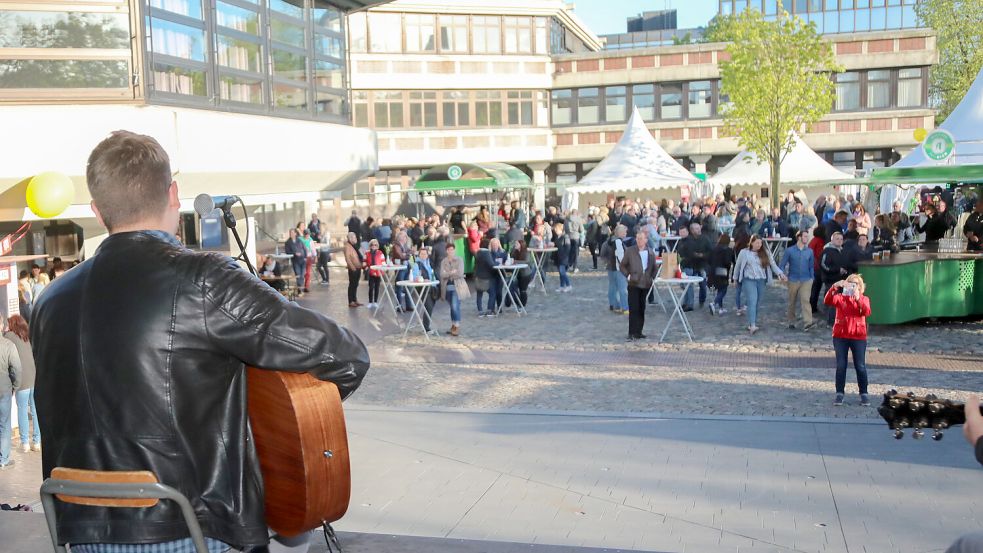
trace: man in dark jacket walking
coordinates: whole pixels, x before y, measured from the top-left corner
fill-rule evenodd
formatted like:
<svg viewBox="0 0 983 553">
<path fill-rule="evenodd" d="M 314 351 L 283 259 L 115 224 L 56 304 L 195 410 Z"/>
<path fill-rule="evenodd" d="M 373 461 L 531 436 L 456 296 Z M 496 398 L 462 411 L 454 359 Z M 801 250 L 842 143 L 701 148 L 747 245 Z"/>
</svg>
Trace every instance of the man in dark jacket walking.
<svg viewBox="0 0 983 553">
<path fill-rule="evenodd" d="M 820 265 L 824 287 L 822 293 L 824 294 L 832 285 L 841 280 L 849 273 L 846 268 L 848 262 L 846 254 L 843 250 L 843 246 L 844 238 L 842 232 L 834 232 L 830 238 L 829 242 L 824 248 L 820 261 Z M 835 319 L 835 309 L 832 307 L 827 307 L 827 322 L 831 327 Z"/>
<path fill-rule="evenodd" d="M 656 253 L 647 247 L 648 241 L 648 235 L 645 231 L 641 231 L 636 234 L 635 244 L 627 248 L 620 266 L 621 272 L 627 276 L 628 284 L 629 321 L 628 342 L 646 338 L 643 332 L 645 319 L 646 297 L 656 277 Z"/>
<path fill-rule="evenodd" d="M 267 545 L 263 480 L 248 420 L 245 365 L 307 374 L 336 384 L 343 399 L 358 387 L 369 367 L 368 351 L 358 337 L 325 316 L 289 301 L 223 255 L 188 251 L 176 239 L 181 201 L 166 153 L 153 138 L 119 130 L 99 144 L 88 158 L 86 178 L 96 218 L 110 232 L 95 255 L 51 283 L 35 306 L 30 341 L 36 350 L 38 419 L 44 421 L 42 477 L 49 477 L 53 467 L 151 471 L 162 483 L 179 489 L 190 501 L 211 551 Z M 59 541 L 77 544 L 156 544 L 160 551 L 193 551 L 179 508 L 167 501 L 148 509 L 113 509 L 56 502 Z M 292 539 L 276 539 L 269 551 L 305 551 L 309 532 Z"/>
<path fill-rule="evenodd" d="M 371 238 L 362 236 L 362 223 L 357 214 L 358 211 L 352 210 L 351 215 L 346 222 L 348 231 L 355 233 L 358 242 Z"/>
<path fill-rule="evenodd" d="M 691 276 L 699 276 L 703 278 L 699 285 L 699 303 L 701 308 L 705 305 L 707 293 L 706 272 L 707 261 L 713 247 L 706 236 L 702 234 L 702 229 L 700 223 L 692 222 L 689 226 L 689 235 L 679 241 L 676 251 L 680 259 L 680 266 L 684 274 Z M 683 301 L 683 311 L 693 311 L 694 294 L 693 287 L 689 286 L 686 291 Z"/>
</svg>

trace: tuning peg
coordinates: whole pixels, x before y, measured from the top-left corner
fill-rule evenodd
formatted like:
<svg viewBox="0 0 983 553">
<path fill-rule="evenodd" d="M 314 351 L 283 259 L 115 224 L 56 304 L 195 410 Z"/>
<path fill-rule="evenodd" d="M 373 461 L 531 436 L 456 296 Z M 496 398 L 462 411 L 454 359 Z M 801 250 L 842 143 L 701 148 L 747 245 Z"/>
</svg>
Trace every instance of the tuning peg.
<svg viewBox="0 0 983 553">
<path fill-rule="evenodd" d="M 904 438 L 904 434 L 903 430 L 899 429 L 895 429 L 893 435 L 896 440 L 900 440 Z"/>
<path fill-rule="evenodd" d="M 906 400 L 898 398 L 891 398 L 888 402 L 891 407 L 896 409 L 900 408 L 905 404 Z"/>
<path fill-rule="evenodd" d="M 916 428 L 913 433 L 912 436 L 914 439 L 919 440 L 923 438 L 924 436 L 924 431 L 920 428 Z"/>
<path fill-rule="evenodd" d="M 896 396 L 898 393 L 896 389 L 891 389 L 885 394 L 885 398 L 886 397 Z"/>
<path fill-rule="evenodd" d="M 915 396 L 915 394 L 914 393 L 909 391 L 904 395 L 909 398 L 914 398 Z"/>
<path fill-rule="evenodd" d="M 925 406 L 924 402 L 916 401 L 910 401 L 908 405 L 909 409 L 913 412 L 915 412 L 919 411 Z"/>
<path fill-rule="evenodd" d="M 942 431 L 938 430 L 937 430 L 932 434 L 932 439 L 936 441 L 940 441 L 943 439 L 944 435 Z"/>
<path fill-rule="evenodd" d="M 938 397 L 934 394 L 930 394 L 926 396 L 926 399 L 931 400 L 938 400 Z"/>
<path fill-rule="evenodd" d="M 943 406 L 941 404 L 933 402 L 928 405 L 928 409 L 930 413 L 935 414 L 937 414 L 943 410 Z"/>
</svg>

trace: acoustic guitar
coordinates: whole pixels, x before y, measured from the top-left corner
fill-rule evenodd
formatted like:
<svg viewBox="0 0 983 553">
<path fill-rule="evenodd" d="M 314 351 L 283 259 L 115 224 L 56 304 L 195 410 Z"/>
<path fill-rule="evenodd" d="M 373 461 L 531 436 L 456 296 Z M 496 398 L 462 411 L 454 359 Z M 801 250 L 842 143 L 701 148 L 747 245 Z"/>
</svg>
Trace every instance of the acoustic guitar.
<svg viewBox="0 0 983 553">
<path fill-rule="evenodd" d="M 892 390 L 884 394 L 884 399 L 877 411 L 893 431 L 893 436 L 897 439 L 903 439 L 905 428 L 913 428 L 912 437 L 920 440 L 924 435 L 924 429 L 933 429 L 932 439 L 938 441 L 943 438 L 945 429 L 965 424 L 965 407 L 964 403 L 939 398 L 933 394 L 922 397 L 910 392 L 904 394 Z"/>
<path fill-rule="evenodd" d="M 264 481 L 266 523 L 278 534 L 289 537 L 323 526 L 327 535 L 330 530 L 328 524 L 341 518 L 348 509 L 351 486 L 349 453 L 344 415 L 339 391 L 335 384 L 317 379 L 306 373 L 290 373 L 247 367 L 248 407 L 254 441 Z"/>
</svg>

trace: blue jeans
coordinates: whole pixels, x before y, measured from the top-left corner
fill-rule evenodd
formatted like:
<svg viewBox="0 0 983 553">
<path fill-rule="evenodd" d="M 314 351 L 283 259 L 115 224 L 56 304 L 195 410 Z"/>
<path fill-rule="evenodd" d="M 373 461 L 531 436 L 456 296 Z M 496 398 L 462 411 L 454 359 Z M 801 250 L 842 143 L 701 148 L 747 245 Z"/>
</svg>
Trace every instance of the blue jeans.
<svg viewBox="0 0 983 553">
<path fill-rule="evenodd" d="M 497 304 L 496 288 L 493 281 L 489 287 L 488 292 L 487 311 L 493 311 Z M 482 299 L 485 292 L 478 290 L 476 293 L 476 303 L 479 314 L 486 311 L 481 308 L 483 304 Z"/>
<path fill-rule="evenodd" d="M 405 311 L 411 308 L 412 298 L 402 286 L 395 286 L 396 297 L 397 301 L 397 307 L 404 306 Z M 409 277 L 409 269 L 408 267 L 398 272 L 396 280 L 397 282 L 407 280 Z"/>
<path fill-rule="evenodd" d="M 13 395 L 3 394 L 0 398 L 0 465 L 5 465 L 10 461 L 11 441 L 12 436 L 11 411 Z"/>
<path fill-rule="evenodd" d="M 34 443 L 40 444 L 40 436 L 37 413 L 37 409 L 35 403 L 34 388 L 18 390 L 15 394 L 18 410 L 18 418 L 19 432 L 22 446 L 30 443 L 28 439 L 30 437 Z M 29 436 L 30 423 L 28 417 L 28 405 L 30 405 L 30 412 L 33 417 L 34 427 Z"/>
<path fill-rule="evenodd" d="M 859 392 L 866 395 L 868 391 L 868 381 L 865 360 L 868 341 L 833 337 L 833 342 L 836 359 L 836 366 L 835 385 L 837 394 L 844 394 L 848 358 L 848 353 L 852 351 L 854 367 L 857 377 Z"/>
<path fill-rule="evenodd" d="M 450 307 L 450 315 L 452 324 L 459 324 L 461 321 L 461 311 L 460 300 L 454 285 L 448 285 L 446 291 L 446 300 Z"/>
<path fill-rule="evenodd" d="M 303 288 L 304 280 L 306 269 L 306 258 L 299 258 L 295 256 L 291 260 L 292 269 L 295 274 L 297 287 Z"/>
<path fill-rule="evenodd" d="M 608 271 L 608 290 L 609 306 L 619 310 L 628 311 L 627 284 L 627 278 L 619 271 Z"/>
<path fill-rule="evenodd" d="M 699 296 L 700 304 L 704 304 L 706 300 L 707 294 L 706 271 L 702 270 L 696 271 L 691 268 L 685 268 L 681 270 L 685 275 L 692 276 L 700 276 L 704 278 L 699 284 Z M 682 303 L 684 307 L 693 307 L 694 294 L 693 285 L 690 285 L 686 292 Z"/>
<path fill-rule="evenodd" d="M 747 316 L 748 326 L 757 327 L 757 321 L 758 309 L 765 290 L 767 279 L 753 279 L 745 278 L 742 282 L 743 291 L 746 295 L 747 302 Z"/>
<path fill-rule="evenodd" d="M 567 264 L 560 264 L 558 267 L 560 286 L 561 288 L 570 287 L 570 281 L 569 277 L 567 273 Z"/>
<path fill-rule="evenodd" d="M 716 293 L 714 301 L 715 305 L 719 308 L 722 308 L 724 299 L 728 290 L 728 285 L 725 281 L 725 283 L 716 287 Z"/>
</svg>

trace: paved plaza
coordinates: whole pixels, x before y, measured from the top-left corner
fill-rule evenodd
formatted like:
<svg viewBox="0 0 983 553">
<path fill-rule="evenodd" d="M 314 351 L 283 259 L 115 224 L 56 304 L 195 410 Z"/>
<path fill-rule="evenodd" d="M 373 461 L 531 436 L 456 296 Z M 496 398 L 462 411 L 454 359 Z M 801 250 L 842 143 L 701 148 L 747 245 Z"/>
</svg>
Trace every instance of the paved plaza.
<svg viewBox="0 0 983 553">
<path fill-rule="evenodd" d="M 607 311 L 606 274 L 587 270 L 573 276 L 573 294 L 531 292 L 530 315 L 477 319 L 473 298 L 465 302 L 461 337 L 439 336 L 428 343 L 418 334 L 405 338 L 392 320 L 345 306 L 343 273 L 335 270 L 332 282 L 300 300 L 354 328 L 368 344 L 374 364 L 360 390 L 346 404 L 353 465 L 353 495 L 348 515 L 337 524 L 355 551 L 573 551 L 575 547 L 668 552 L 940 552 L 960 534 L 983 528 L 978 517 L 983 476 L 958 428 L 941 441 L 894 441 L 872 407 L 861 407 L 853 394 L 844 407 L 832 407 L 833 360 L 828 328 L 791 332 L 784 326 L 784 288 L 768 288 L 761 332 L 748 337 L 742 319 L 700 311 L 690 314 L 697 341 L 690 345 L 678 329 L 664 345 L 656 340 L 668 316 L 657 306 L 649 307 L 645 341 L 625 344 L 627 318 Z M 983 389 L 983 326 L 980 322 L 928 323 L 871 328 L 869 360 L 872 394 L 895 388 L 958 398 Z M 18 465 L 0 474 L 1 501 L 37 503 L 41 456 L 14 452 Z M 437 302 L 435 329 L 449 327 L 446 302 Z"/>
</svg>

